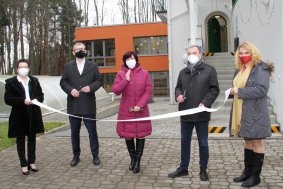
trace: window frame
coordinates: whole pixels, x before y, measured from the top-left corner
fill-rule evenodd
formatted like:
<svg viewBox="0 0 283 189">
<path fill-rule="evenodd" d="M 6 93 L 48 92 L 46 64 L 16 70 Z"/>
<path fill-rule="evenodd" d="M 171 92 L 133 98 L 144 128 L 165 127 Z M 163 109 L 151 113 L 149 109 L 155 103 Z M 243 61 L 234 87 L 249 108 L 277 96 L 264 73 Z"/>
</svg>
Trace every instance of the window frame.
<svg viewBox="0 0 283 189">
<path fill-rule="evenodd" d="M 99 68 L 112 68 L 116 66 L 116 53 L 115 38 L 112 38 L 108 39 L 99 39 L 95 40 L 85 41 L 85 43 L 91 43 L 91 49 L 86 49 L 91 52 L 91 56 L 87 56 L 86 58 L 94 62 L 98 65 Z M 113 49 L 114 49 L 114 56 L 106 56 L 106 41 L 108 40 L 113 40 L 114 44 L 114 48 L 110 48 Z M 95 56 L 94 51 L 94 42 L 97 41 L 101 41 L 102 43 L 102 51 L 103 55 L 101 56 Z M 113 58 L 114 60 L 114 64 L 112 65 L 107 65 L 107 59 L 110 59 L 108 58 Z M 101 63 L 96 63 L 96 59 L 103 59 L 103 65 L 99 64 Z"/>
</svg>

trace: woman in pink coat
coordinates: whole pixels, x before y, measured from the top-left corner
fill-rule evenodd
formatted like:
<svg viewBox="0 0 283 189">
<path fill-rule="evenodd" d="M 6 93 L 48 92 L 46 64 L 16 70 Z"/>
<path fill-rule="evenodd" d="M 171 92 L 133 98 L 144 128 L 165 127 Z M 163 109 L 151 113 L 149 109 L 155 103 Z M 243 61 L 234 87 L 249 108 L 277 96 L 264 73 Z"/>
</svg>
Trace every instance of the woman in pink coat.
<svg viewBox="0 0 283 189">
<path fill-rule="evenodd" d="M 145 70 L 143 70 L 138 62 L 138 56 L 134 52 L 130 51 L 123 54 L 123 59 L 124 65 L 122 66 L 122 70 L 117 73 L 112 89 L 113 93 L 117 95 L 122 94 L 119 110 L 118 116 L 118 120 L 122 120 L 139 118 L 148 117 L 149 115 L 148 102 L 151 98 L 152 92 L 152 86 L 149 73 Z M 117 132 L 120 137 L 125 139 L 129 154 L 131 158 L 129 169 L 135 173 L 138 173 L 140 170 L 140 162 L 143 152 L 145 140 L 145 137 L 151 134 L 152 130 L 151 121 L 147 121 L 119 122 L 117 122 Z M 136 144 L 135 146 L 134 138 L 136 138 Z"/>
</svg>

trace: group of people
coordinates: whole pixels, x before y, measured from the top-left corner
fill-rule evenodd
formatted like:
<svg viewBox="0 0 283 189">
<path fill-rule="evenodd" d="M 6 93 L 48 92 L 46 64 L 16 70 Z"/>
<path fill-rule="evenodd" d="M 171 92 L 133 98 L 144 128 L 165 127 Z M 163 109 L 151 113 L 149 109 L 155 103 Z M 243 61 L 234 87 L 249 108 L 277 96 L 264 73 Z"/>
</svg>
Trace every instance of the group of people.
<svg viewBox="0 0 283 189">
<path fill-rule="evenodd" d="M 239 46 L 235 55 L 235 62 L 236 70 L 232 84 L 230 95 L 233 100 L 229 127 L 231 136 L 240 137 L 245 140 L 244 159 L 244 171 L 239 177 L 234 178 L 234 182 L 243 182 L 242 187 L 251 187 L 260 184 L 260 175 L 264 158 L 264 147 L 261 139 L 271 136 L 267 97 L 270 76 L 274 68 L 273 64 L 263 62 L 258 50 L 252 43 L 244 42 Z M 69 116 L 73 157 L 70 163 L 72 167 L 78 165 L 80 158 L 80 133 L 81 123 L 83 120 L 89 135 L 90 148 L 93 158 L 93 164 L 98 166 L 101 162 L 99 156 L 99 143 L 96 128 L 96 102 L 95 93 L 102 85 L 102 79 L 97 65 L 86 59 L 86 47 L 82 42 L 76 42 L 73 47 L 73 55 L 77 58 L 65 64 L 60 84 L 61 88 L 67 95 L 67 113 L 74 116 Z M 29 74 L 30 64 L 28 60 L 22 59 L 17 62 L 17 75 L 6 80 L 4 99 L 6 103 L 12 107 L 9 123 L 8 137 L 16 137 L 17 149 L 23 175 L 28 175 L 30 171 L 37 172 L 38 170 L 35 164 L 36 134 L 44 132 L 44 128 L 40 108 L 32 103 L 33 98 L 43 103 L 44 97 L 38 79 Z M 220 91 L 218 82 L 217 73 L 214 67 L 205 63 L 199 46 L 194 45 L 186 48 L 186 67 L 180 71 L 175 89 L 175 97 L 180 111 L 203 106 L 210 108 L 218 96 Z M 113 94 L 122 95 L 117 120 L 123 120 L 148 117 L 149 113 L 148 103 L 152 96 L 152 87 L 149 72 L 141 68 L 136 52 L 128 51 L 123 56 L 123 67 L 117 74 L 112 88 Z M 174 172 L 168 174 L 168 177 L 173 178 L 188 175 L 188 170 L 190 159 L 190 152 L 193 128 L 197 134 L 199 149 L 200 181 L 210 180 L 207 171 L 209 156 L 208 133 L 208 127 L 211 116 L 209 112 L 201 112 L 190 115 L 180 116 L 181 130 L 181 159 L 180 164 Z M 130 158 L 129 170 L 135 173 L 140 172 L 140 164 L 145 144 L 145 138 L 151 134 L 152 130 L 151 120 L 145 121 L 134 121 L 128 122 L 118 121 L 116 130 L 119 136 L 125 140 Z M 25 142 L 27 136 L 28 150 L 27 159 L 25 153 Z"/>
</svg>

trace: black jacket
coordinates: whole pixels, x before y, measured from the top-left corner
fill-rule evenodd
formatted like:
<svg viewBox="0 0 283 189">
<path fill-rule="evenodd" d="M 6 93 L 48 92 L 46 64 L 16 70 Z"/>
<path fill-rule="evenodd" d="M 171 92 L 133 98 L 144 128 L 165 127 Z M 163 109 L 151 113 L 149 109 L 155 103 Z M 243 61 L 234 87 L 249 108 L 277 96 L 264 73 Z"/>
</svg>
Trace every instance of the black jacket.
<svg viewBox="0 0 283 189">
<path fill-rule="evenodd" d="M 64 65 L 64 69 L 62 77 L 60 81 L 60 85 L 64 92 L 68 94 L 67 101 L 67 111 L 69 114 L 80 115 L 96 115 L 96 100 L 95 93 L 102 85 L 102 79 L 98 69 L 98 66 L 94 63 L 87 60 L 85 62 L 84 68 L 81 76 L 80 74 L 75 60 L 69 62 Z M 80 91 L 81 87 L 90 86 L 90 93 L 83 93 L 81 92 L 79 97 L 73 97 L 70 92 L 74 89 Z"/>
<path fill-rule="evenodd" d="M 200 64 L 196 65 L 192 72 L 186 67 L 180 71 L 177 83 L 175 90 L 175 95 L 176 99 L 179 95 L 185 95 L 186 99 L 184 102 L 179 104 L 179 111 L 198 107 L 201 102 L 204 106 L 210 108 L 213 103 L 216 99 L 220 91 L 216 71 L 214 67 L 203 62 Z M 192 122 L 210 121 L 210 112 L 202 112 L 195 114 L 191 115 L 181 116 L 181 121 Z"/>
<path fill-rule="evenodd" d="M 23 85 L 17 80 L 17 76 L 12 77 L 6 80 L 5 88 L 5 92 L 4 99 L 6 104 L 12 106 L 11 113 L 10 112 L 9 122 L 8 137 L 11 138 L 19 136 L 26 136 L 30 134 L 40 133 L 44 132 L 44 128 L 43 124 L 41 110 L 39 106 L 33 105 L 24 105 L 25 97 L 25 91 Z M 40 102 L 43 102 L 44 98 L 40 84 L 37 78 L 29 76 L 30 80 L 29 85 L 29 91 L 31 100 L 36 99 Z"/>
</svg>

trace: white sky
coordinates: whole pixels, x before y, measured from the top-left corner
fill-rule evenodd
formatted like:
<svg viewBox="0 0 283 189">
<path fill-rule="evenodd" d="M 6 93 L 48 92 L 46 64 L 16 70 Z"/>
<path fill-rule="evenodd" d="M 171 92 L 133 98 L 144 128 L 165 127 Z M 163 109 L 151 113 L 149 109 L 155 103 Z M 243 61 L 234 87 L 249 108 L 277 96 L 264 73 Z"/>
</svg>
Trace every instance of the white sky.
<svg viewBox="0 0 283 189">
<path fill-rule="evenodd" d="M 123 22 L 122 19 L 118 3 L 119 0 L 104 0 L 105 4 L 104 5 L 104 9 L 105 13 L 104 14 L 104 18 L 103 25 L 107 25 L 120 24 Z M 94 4 L 93 0 L 89 0 L 89 10 L 88 15 L 89 20 L 88 22 L 88 26 L 94 26 L 95 22 L 95 11 Z M 96 0 L 98 1 L 99 12 L 101 12 L 102 2 L 104 1 L 100 0 Z M 86 0 L 81 0 L 83 4 L 83 2 Z M 84 26 L 84 23 L 82 23 L 82 26 Z M 82 8 L 84 7 L 82 4 Z M 78 0 L 75 1 L 78 2 Z M 133 1 L 128 1 L 131 2 Z"/>
<path fill-rule="evenodd" d="M 103 25 L 109 25 L 118 24 L 122 24 L 123 22 L 119 4 L 119 0 L 104 0 L 105 4 L 104 5 L 104 9 L 105 13 L 104 14 L 104 18 Z M 93 0 L 89 0 L 89 5 L 88 18 L 88 26 L 94 26 L 96 21 L 95 16 L 94 2 Z M 133 8 L 134 2 L 133 0 L 129 0 L 130 14 L 130 19 L 132 23 L 133 21 Z M 97 0 L 99 12 L 101 12 L 101 9 L 103 0 Z M 83 3 L 88 0 L 81 0 L 82 4 L 82 9 L 84 8 Z M 74 0 L 78 3 L 76 4 L 79 5 L 79 0 Z M 160 21 L 160 20 L 157 16 L 157 20 Z M 84 26 L 84 22 L 83 21 L 82 26 Z"/>
</svg>

